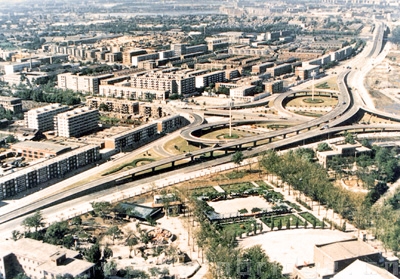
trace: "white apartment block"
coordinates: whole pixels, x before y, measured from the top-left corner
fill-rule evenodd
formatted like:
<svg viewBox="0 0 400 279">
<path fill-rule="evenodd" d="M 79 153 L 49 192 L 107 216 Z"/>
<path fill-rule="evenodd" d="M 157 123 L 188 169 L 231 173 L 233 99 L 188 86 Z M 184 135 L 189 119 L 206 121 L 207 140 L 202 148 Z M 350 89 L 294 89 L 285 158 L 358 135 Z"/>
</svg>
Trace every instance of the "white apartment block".
<svg viewBox="0 0 400 279">
<path fill-rule="evenodd" d="M 57 115 L 55 119 L 55 124 L 58 136 L 65 137 L 78 137 L 84 134 L 94 130 L 98 127 L 99 113 L 97 109 L 93 109 L 86 107 L 78 108 L 71 111 L 65 112 Z"/>
<path fill-rule="evenodd" d="M 196 88 L 207 87 L 211 84 L 214 84 L 218 82 L 224 82 L 225 80 L 225 71 L 218 71 L 214 72 L 208 73 L 202 75 L 196 76 L 195 79 L 195 86 Z"/>
<path fill-rule="evenodd" d="M 191 76 L 179 74 L 173 74 L 165 73 L 161 74 L 158 72 L 155 73 L 150 73 L 143 75 L 132 76 L 130 80 L 131 87 L 138 88 L 159 90 L 164 91 L 168 91 L 173 94 L 175 93 L 180 94 L 187 94 L 195 92 L 195 78 Z"/>
<path fill-rule="evenodd" d="M 98 94 L 99 90 L 100 80 L 109 78 L 115 76 L 112 74 L 106 74 L 93 76 L 83 75 L 78 75 L 80 74 L 75 75 L 71 73 L 64 73 L 57 76 L 58 83 L 58 87 L 62 89 L 68 89 L 76 91 L 80 91 L 88 93 Z"/>
<path fill-rule="evenodd" d="M 54 130 L 54 116 L 60 113 L 67 111 L 69 107 L 64 105 L 58 104 L 51 104 L 46 106 L 34 109 L 32 109 L 25 113 L 24 117 L 26 127 L 39 130 L 42 132 Z"/>
</svg>

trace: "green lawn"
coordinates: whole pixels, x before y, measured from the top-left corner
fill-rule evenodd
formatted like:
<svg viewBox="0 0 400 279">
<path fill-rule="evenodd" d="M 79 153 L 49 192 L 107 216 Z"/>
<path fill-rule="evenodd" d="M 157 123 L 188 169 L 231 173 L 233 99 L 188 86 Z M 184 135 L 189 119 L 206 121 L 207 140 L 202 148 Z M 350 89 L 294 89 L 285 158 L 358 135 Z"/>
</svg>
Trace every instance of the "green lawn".
<svg viewBox="0 0 400 279">
<path fill-rule="evenodd" d="M 209 186 L 206 187 L 198 188 L 192 191 L 192 195 L 197 197 L 198 196 L 212 196 L 218 193 L 213 187 Z"/>
<path fill-rule="evenodd" d="M 235 233 L 237 235 L 244 234 L 242 233 L 252 232 L 253 230 L 253 223 L 255 222 L 249 221 L 245 222 L 241 222 L 228 224 L 221 225 L 223 231 L 224 230 L 225 230 L 231 233 Z M 259 229 L 258 227 L 257 229 Z"/>
<path fill-rule="evenodd" d="M 266 217 L 261 219 L 261 221 L 269 227 L 271 228 L 271 219 L 272 219 L 274 224 L 274 228 L 277 228 L 279 224 L 279 223 L 281 219 L 282 225 L 282 229 L 286 229 L 286 226 L 289 219 L 290 221 L 290 225 L 292 228 L 295 227 L 296 223 L 296 220 L 298 220 L 299 226 L 300 227 L 304 226 L 304 224 L 299 218 L 292 214 L 288 214 L 288 215 L 275 216 L 271 217 Z"/>
<path fill-rule="evenodd" d="M 264 189 L 269 190 L 273 190 L 273 187 L 269 186 L 268 184 L 261 180 L 256 181 L 254 182 L 259 185 L 261 189 L 262 187 L 263 191 Z"/>
<path fill-rule="evenodd" d="M 285 201 L 285 203 L 286 203 L 293 208 L 298 212 L 301 212 L 302 210 L 301 208 L 298 204 L 290 202 L 291 201 Z"/>
<path fill-rule="evenodd" d="M 255 187 L 252 183 L 248 182 L 243 182 L 241 183 L 229 184 L 225 185 L 221 185 L 221 187 L 224 191 L 228 193 L 235 192 L 235 193 L 242 192 L 248 189 L 255 188 Z"/>
<path fill-rule="evenodd" d="M 313 215 L 311 213 L 307 212 L 302 212 L 304 213 L 299 213 L 299 215 L 305 219 L 309 223 L 309 227 L 310 225 L 311 227 L 314 222 L 315 219 L 316 221 L 316 226 L 322 226 L 322 221 L 321 221 Z"/>
</svg>

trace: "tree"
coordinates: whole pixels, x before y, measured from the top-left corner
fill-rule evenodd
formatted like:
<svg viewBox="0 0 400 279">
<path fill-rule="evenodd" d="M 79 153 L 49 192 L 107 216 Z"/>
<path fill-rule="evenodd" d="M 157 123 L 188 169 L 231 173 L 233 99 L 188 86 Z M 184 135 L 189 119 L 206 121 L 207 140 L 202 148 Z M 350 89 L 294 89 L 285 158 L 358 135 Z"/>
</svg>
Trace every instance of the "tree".
<svg viewBox="0 0 400 279">
<path fill-rule="evenodd" d="M 125 271 L 126 271 L 126 273 L 125 278 L 132 279 L 132 278 L 147 279 L 149 278 L 149 276 L 145 271 L 141 270 L 137 270 L 130 268 L 132 267 L 127 267 Z"/>
<path fill-rule="evenodd" d="M 115 239 L 115 238 L 119 237 L 119 236 L 124 233 L 119 229 L 119 227 L 118 226 L 114 226 L 110 227 L 106 232 L 106 235 L 108 235 L 112 237 L 113 243 L 114 245 Z"/>
<path fill-rule="evenodd" d="M 93 202 L 91 203 L 94 213 L 104 219 L 106 215 L 107 215 L 111 212 L 112 208 L 111 203 L 106 201 L 103 201 L 99 202 Z"/>
<path fill-rule="evenodd" d="M 58 245 L 62 243 L 63 239 L 70 231 L 68 227 L 68 225 L 66 221 L 62 221 L 64 222 L 56 222 L 50 225 L 47 229 L 44 237 L 46 242 L 47 242 L 54 245 Z"/>
<path fill-rule="evenodd" d="M 282 228 L 282 221 L 281 217 L 278 221 L 278 225 L 277 226 L 278 230 L 281 230 Z"/>
<path fill-rule="evenodd" d="M 106 105 L 108 104 L 102 103 L 99 105 L 99 110 L 102 111 L 108 112 L 109 111 L 109 107 Z"/>
<path fill-rule="evenodd" d="M 135 237 L 130 236 L 127 240 L 127 244 L 129 248 L 129 258 L 131 258 L 131 253 L 133 249 L 133 247 L 139 243 L 137 238 Z"/>
<path fill-rule="evenodd" d="M 106 260 L 112 257 L 113 256 L 113 252 L 111 248 L 110 248 L 106 245 L 103 250 L 103 259 Z"/>
<path fill-rule="evenodd" d="M 288 217 L 286 224 L 286 229 L 290 229 L 291 223 L 290 225 L 290 220 Z"/>
<path fill-rule="evenodd" d="M 229 278 L 238 278 L 242 279 L 249 278 L 272 279 L 279 279 L 284 278 L 282 275 L 282 266 L 275 262 L 271 262 L 269 258 L 259 244 L 251 247 L 244 250 L 240 257 L 241 259 L 240 263 L 237 264 L 241 265 L 237 267 L 236 274 L 239 270 L 240 273 L 239 277 L 235 276 Z"/>
<path fill-rule="evenodd" d="M 237 167 L 237 171 L 238 171 L 238 167 L 240 166 L 244 159 L 243 153 L 240 151 L 238 151 L 234 153 L 232 157 L 232 160 Z"/>
<path fill-rule="evenodd" d="M 107 277 L 113 276 L 117 274 L 117 264 L 112 260 L 106 263 L 105 263 L 103 268 L 104 276 Z"/>
<path fill-rule="evenodd" d="M 79 226 L 82 225 L 82 218 L 79 216 L 75 216 L 77 217 L 73 217 L 71 221 L 71 225 Z"/>
<path fill-rule="evenodd" d="M 85 259 L 90 262 L 94 263 L 98 263 L 99 262 L 101 258 L 101 254 L 100 247 L 98 243 L 95 243 L 95 244 L 85 250 L 84 255 Z"/>
<path fill-rule="evenodd" d="M 30 231 L 30 228 L 35 228 L 35 232 L 37 232 L 38 228 L 44 227 L 45 223 L 43 221 L 44 219 L 40 211 L 36 211 L 33 215 L 23 220 L 22 225 L 27 228 L 28 228 L 28 231 Z"/>
<path fill-rule="evenodd" d="M 13 230 L 12 233 L 12 238 L 15 242 L 16 241 L 22 237 L 22 233 L 21 235 L 20 231 L 16 230 Z"/>
<path fill-rule="evenodd" d="M 319 151 L 319 152 L 331 150 L 330 146 L 325 142 L 321 142 L 323 143 L 319 143 L 317 147 L 317 151 Z"/>
</svg>

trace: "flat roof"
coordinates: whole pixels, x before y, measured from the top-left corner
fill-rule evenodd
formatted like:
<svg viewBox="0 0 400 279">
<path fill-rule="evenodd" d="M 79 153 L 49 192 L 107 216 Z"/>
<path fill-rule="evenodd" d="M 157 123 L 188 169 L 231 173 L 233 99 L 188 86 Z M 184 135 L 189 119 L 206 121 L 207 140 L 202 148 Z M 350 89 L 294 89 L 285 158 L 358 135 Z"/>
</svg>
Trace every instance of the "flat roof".
<svg viewBox="0 0 400 279">
<path fill-rule="evenodd" d="M 337 261 L 345 259 L 357 258 L 357 257 L 369 255 L 379 253 L 379 251 L 374 249 L 367 244 L 356 239 L 347 240 L 338 242 L 316 245 L 317 249 L 318 248 L 331 257 L 333 261 Z"/>
<path fill-rule="evenodd" d="M 70 274 L 74 277 L 93 267 L 95 264 L 75 258 L 79 256 L 79 252 L 35 240 L 27 238 L 23 238 L 16 241 L 8 240 L 0 242 L 0 257 L 2 257 L 13 253 L 19 257 L 27 258 L 38 262 L 37 268 L 55 274 Z M 52 260 L 52 256 L 57 253 L 65 254 L 67 259 L 64 263 L 58 266 Z"/>
<path fill-rule="evenodd" d="M 69 146 L 61 145 L 50 142 L 44 142 L 26 141 L 22 141 L 11 145 L 11 148 L 22 149 L 27 149 L 25 148 L 32 149 L 45 150 L 49 152 L 53 152 L 57 154 L 64 152 L 71 149 L 71 147 Z"/>
</svg>

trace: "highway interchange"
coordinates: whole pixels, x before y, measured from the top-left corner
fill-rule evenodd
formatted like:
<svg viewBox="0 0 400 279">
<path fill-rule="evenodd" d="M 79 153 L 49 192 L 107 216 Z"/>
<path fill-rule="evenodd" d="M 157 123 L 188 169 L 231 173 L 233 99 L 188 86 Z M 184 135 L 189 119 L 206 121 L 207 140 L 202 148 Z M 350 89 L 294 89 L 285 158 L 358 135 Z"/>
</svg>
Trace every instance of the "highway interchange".
<svg viewBox="0 0 400 279">
<path fill-rule="evenodd" d="M 39 209 L 46 209 L 46 211 L 62 211 L 69 207 L 100 198 L 107 193 L 114 192 L 117 186 L 120 191 L 135 187 L 176 174 L 182 175 L 214 166 L 226 163 L 231 161 L 231 156 L 223 156 L 241 149 L 246 157 L 256 156 L 266 150 L 271 149 L 278 150 L 293 146 L 300 145 L 305 142 L 314 141 L 331 136 L 344 131 L 365 132 L 400 131 L 400 124 L 353 124 L 350 120 L 362 111 L 394 121 L 400 121 L 400 117 L 392 114 L 383 113 L 374 109 L 365 94 L 365 89 L 358 87 L 370 67 L 371 63 L 376 63 L 383 47 L 384 24 L 378 24 L 372 45 L 367 45 L 362 53 L 348 63 L 337 77 L 339 91 L 329 91 L 337 97 L 338 103 L 331 111 L 316 119 L 304 118 L 306 121 L 292 127 L 235 140 L 205 140 L 193 135 L 203 129 L 229 126 L 229 120 L 211 123 L 206 123 L 203 116 L 193 110 L 185 110 L 181 113 L 191 114 L 192 124 L 181 131 L 180 135 L 189 142 L 203 146 L 204 147 L 189 154 L 172 156 L 164 151 L 158 144 L 166 142 L 165 138 L 156 143 L 152 143 L 153 148 L 164 155 L 170 155 L 165 158 L 121 173 L 108 175 L 80 186 L 47 195 L 40 195 L 27 201 L 15 204 L 7 211 L 8 204 L 0 212 L 0 231 L 9 230 L 16 227 L 25 215 Z M 292 113 L 285 110 L 284 103 L 285 99 L 296 94 L 305 94 L 308 90 L 296 90 L 272 96 L 267 100 L 273 100 L 274 106 L 279 115 L 293 117 Z M 232 122 L 234 125 L 266 122 L 266 119 L 259 118 L 248 120 L 236 120 Z M 158 171 L 156 176 L 135 179 L 135 176 L 148 172 L 152 172 L 169 166 L 164 173 Z M 217 152 L 220 156 L 205 162 L 198 162 L 194 159 L 204 156 L 213 157 Z M 177 133 L 167 136 L 172 139 Z M 131 183 L 125 184 L 124 178 Z M 259 104 L 265 105 L 265 100 Z M 347 65 L 352 65 L 349 70 Z M 353 69 L 356 64 L 358 69 Z M 354 90 L 356 86 L 360 90 Z M 235 109 L 240 108 L 237 104 Z"/>
</svg>

